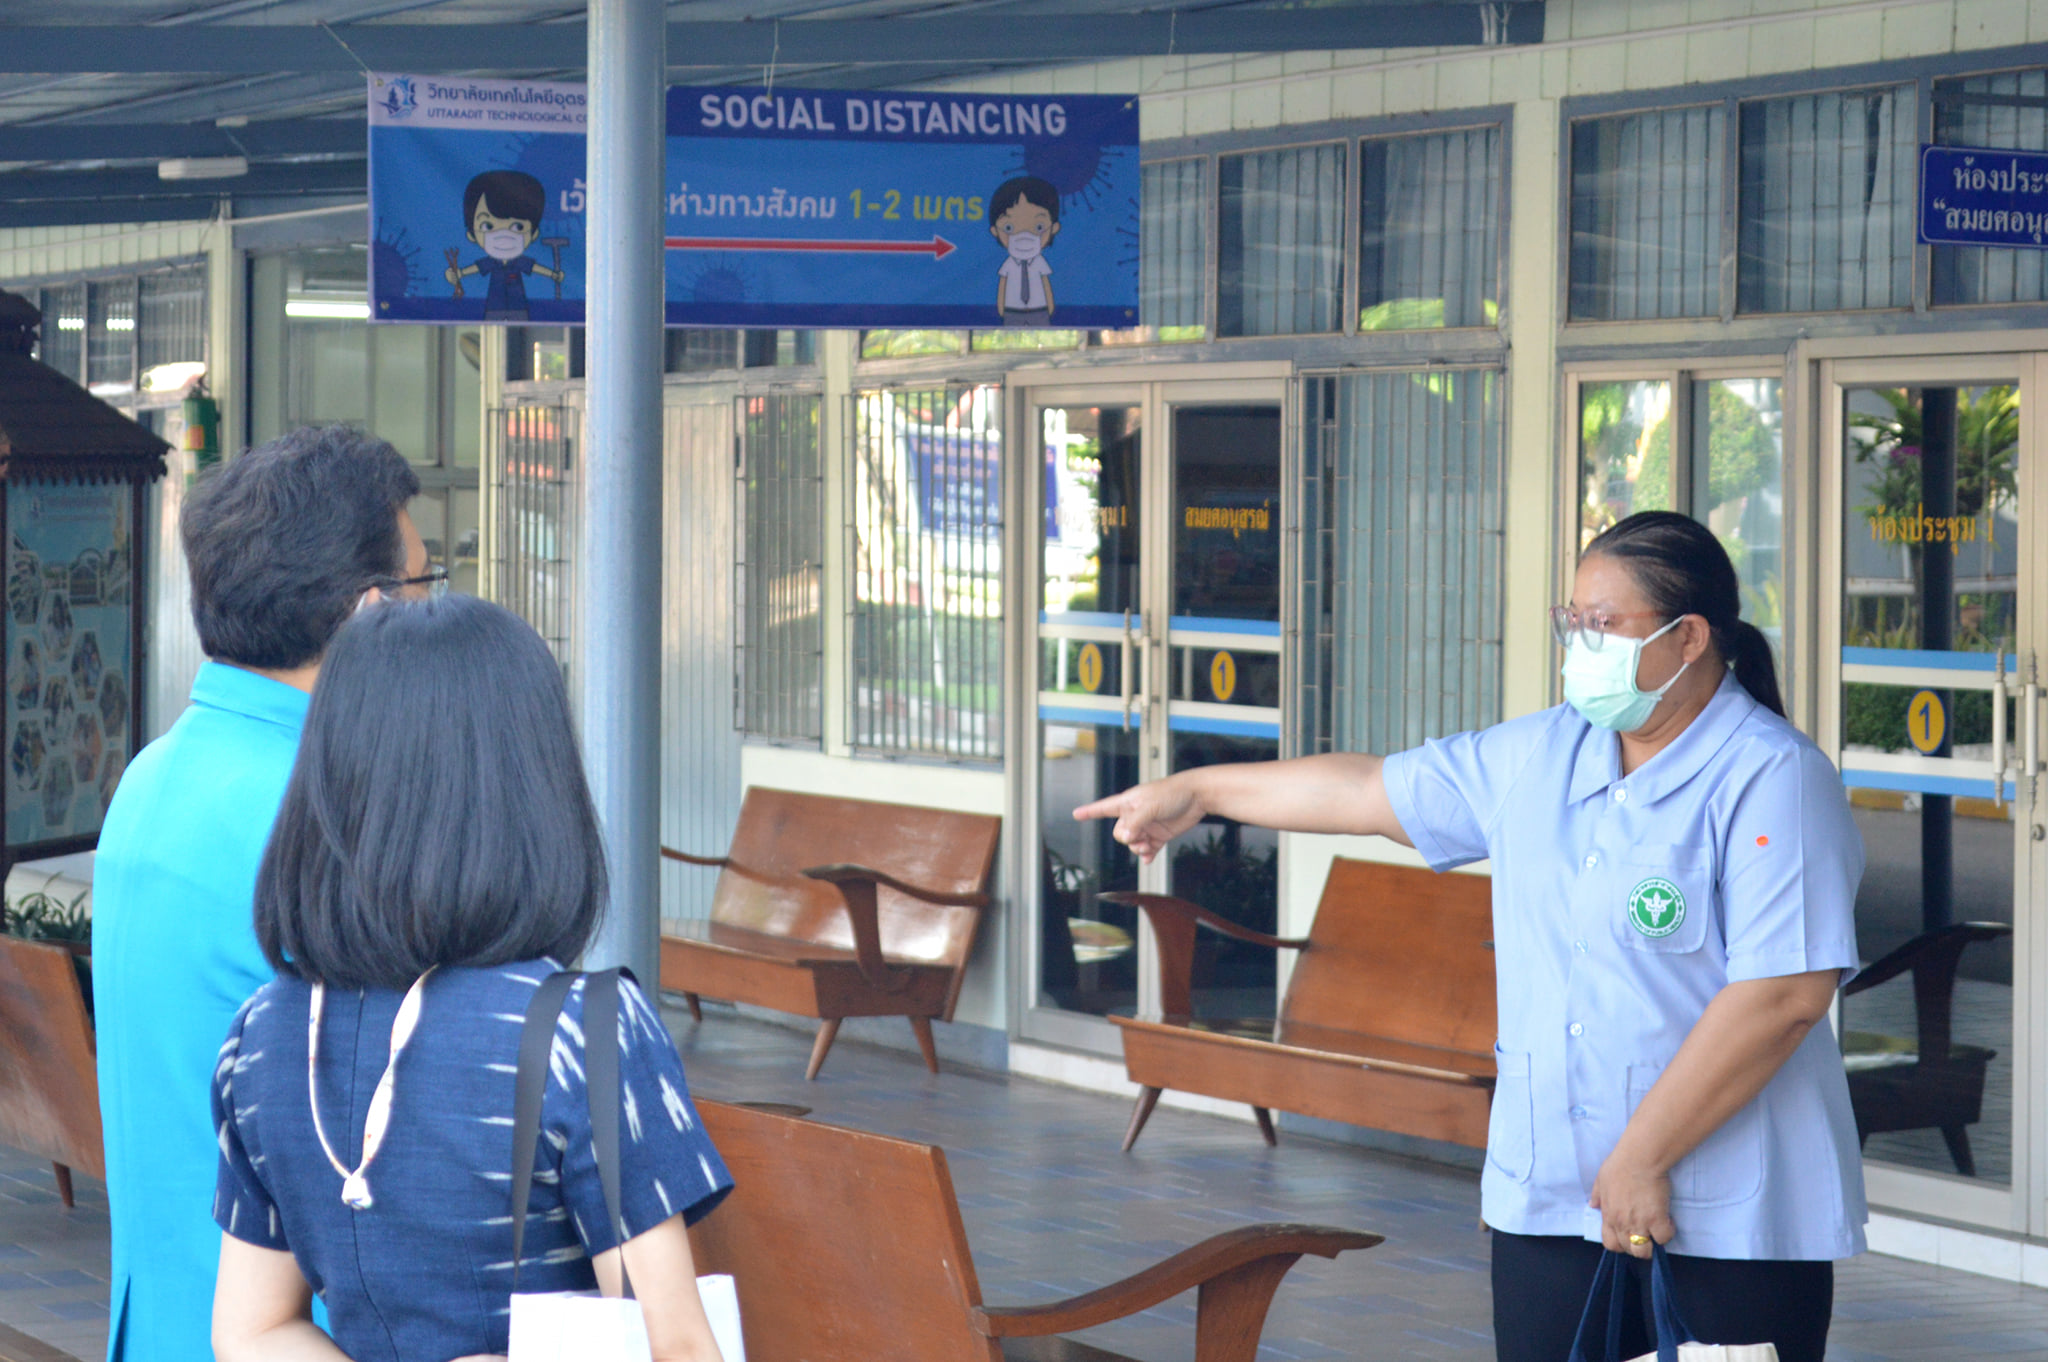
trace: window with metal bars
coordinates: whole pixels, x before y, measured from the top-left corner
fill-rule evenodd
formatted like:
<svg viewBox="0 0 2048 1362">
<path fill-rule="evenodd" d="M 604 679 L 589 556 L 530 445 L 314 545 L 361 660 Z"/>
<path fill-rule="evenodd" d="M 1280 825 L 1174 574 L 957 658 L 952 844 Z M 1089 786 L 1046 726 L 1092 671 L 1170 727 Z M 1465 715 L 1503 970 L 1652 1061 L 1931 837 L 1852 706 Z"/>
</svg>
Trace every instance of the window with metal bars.
<svg viewBox="0 0 2048 1362">
<path fill-rule="evenodd" d="M 1449 733 L 1490 725 L 1500 718 L 1504 507 L 1503 372 L 1496 368 L 1437 368 L 1309 378 L 1303 384 L 1305 451 L 1301 586 L 1300 752 L 1395 752 Z"/>
<path fill-rule="evenodd" d="M 1745 312 L 1793 312 L 1906 306 L 1911 305 L 1918 128 L 1916 88 L 1905 85 L 1881 89 L 1823 93 L 1749 102 L 1740 110 L 1739 263 L 1738 309 Z"/>
<path fill-rule="evenodd" d="M 1615 320 L 1715 316 L 1721 314 L 1722 225 L 1727 111 L 1721 104 L 1577 121 L 1572 127 L 1570 141 L 1570 320 Z"/>
<path fill-rule="evenodd" d="M 92 282 L 88 285 L 86 342 L 88 383 L 93 391 L 107 395 L 133 390 L 136 381 L 137 281 L 133 276 Z"/>
<path fill-rule="evenodd" d="M 1156 328 L 1160 341 L 1204 339 L 1205 277 L 1209 218 L 1205 159 L 1192 158 L 1145 165 L 1142 170 L 1140 281 L 1140 318 L 1145 327 Z"/>
<path fill-rule="evenodd" d="M 739 399 L 737 479 L 738 523 L 742 530 L 735 573 L 735 724 L 748 737 L 816 745 L 823 735 L 823 579 L 824 505 L 819 423 L 821 400 L 815 393 L 750 395 Z"/>
<path fill-rule="evenodd" d="M 1447 132 L 1365 140 L 1360 148 L 1360 331 L 1493 326 L 1499 320 L 1503 139 L 1498 125 Z"/>
<path fill-rule="evenodd" d="M 2048 151 L 2048 69 L 2035 68 L 1934 81 L 1934 140 L 1937 144 L 2028 151 Z M 1936 245 L 1931 248 L 1931 296 L 1936 305 L 2048 301 L 2048 252 L 2025 249 Z"/>
<path fill-rule="evenodd" d="M 525 405 L 491 410 L 488 428 L 495 447 L 491 461 L 497 532 L 495 536 L 493 598 L 532 624 L 565 669 L 568 665 L 573 623 L 573 545 L 576 511 L 575 449 L 577 433 L 575 408 L 559 405 Z"/>
<path fill-rule="evenodd" d="M 1343 328 L 1345 187 L 1347 144 L 1337 143 L 1219 157 L 1218 330 L 1225 337 L 1337 332 Z"/>
<path fill-rule="evenodd" d="M 948 385 L 943 387 L 860 391 L 854 395 L 847 481 L 851 590 L 849 629 L 849 743 L 855 750 L 956 761 L 997 762 L 1002 758 L 1002 610 L 1001 385 Z"/>
<path fill-rule="evenodd" d="M 143 387 L 152 388 L 152 374 L 163 366 L 202 363 L 207 359 L 207 278 L 205 265 L 188 265 L 141 276 L 139 284 L 138 319 L 138 347 Z"/>
</svg>

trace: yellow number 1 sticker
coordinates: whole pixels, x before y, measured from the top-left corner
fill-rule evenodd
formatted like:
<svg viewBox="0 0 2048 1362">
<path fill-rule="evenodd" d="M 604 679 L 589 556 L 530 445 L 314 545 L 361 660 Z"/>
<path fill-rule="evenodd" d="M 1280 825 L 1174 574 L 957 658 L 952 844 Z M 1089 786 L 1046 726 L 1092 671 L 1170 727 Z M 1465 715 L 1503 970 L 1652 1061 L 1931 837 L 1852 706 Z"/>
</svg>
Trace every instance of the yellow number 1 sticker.
<svg viewBox="0 0 2048 1362">
<path fill-rule="evenodd" d="M 1090 693 L 1099 691 L 1103 678 L 1103 658 L 1099 645 L 1087 642 L 1079 651 L 1077 662 L 1077 671 L 1079 683 L 1084 690 Z"/>
<path fill-rule="evenodd" d="M 1234 694 L 1237 682 L 1237 670 L 1231 653 L 1219 650 L 1213 657 L 1209 672 L 1212 696 L 1216 702 L 1228 703 Z"/>
<path fill-rule="evenodd" d="M 1908 734 L 1914 748 L 1923 755 L 1931 755 L 1940 747 L 1946 735 L 1946 718 L 1945 707 L 1940 696 L 1932 690 L 1923 690 L 1916 693 L 1909 702 L 1907 720 Z"/>
</svg>

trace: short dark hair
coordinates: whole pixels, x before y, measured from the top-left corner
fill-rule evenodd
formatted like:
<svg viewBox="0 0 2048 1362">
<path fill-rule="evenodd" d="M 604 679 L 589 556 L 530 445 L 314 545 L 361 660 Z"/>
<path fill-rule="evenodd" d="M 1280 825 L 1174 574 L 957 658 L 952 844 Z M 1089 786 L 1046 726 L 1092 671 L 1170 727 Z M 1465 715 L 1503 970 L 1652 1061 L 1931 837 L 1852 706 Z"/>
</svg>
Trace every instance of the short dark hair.
<svg viewBox="0 0 2048 1362">
<path fill-rule="evenodd" d="M 488 202 L 495 216 L 528 221 L 538 233 L 546 207 L 546 191 L 540 180 L 527 173 L 514 170 L 494 170 L 478 174 L 470 180 L 465 190 L 463 226 L 466 234 L 473 230 L 477 209 L 480 203 Z"/>
<path fill-rule="evenodd" d="M 1672 511 L 1645 511 L 1629 516 L 1600 534 L 1588 545 L 1582 557 L 1607 556 L 1619 562 L 1654 610 L 1668 619 L 1694 614 L 1706 620 L 1717 655 L 1734 668 L 1736 678 L 1755 700 L 1781 717 L 1785 715 L 1769 641 L 1756 626 L 1740 618 L 1741 602 L 1738 576 L 1724 546 L 1708 527 L 1689 517 Z"/>
<path fill-rule="evenodd" d="M 1006 181 L 992 194 L 988 206 L 988 217 L 991 225 L 1004 213 L 1021 202 L 1028 202 L 1047 211 L 1053 223 L 1058 224 L 1060 213 L 1060 196 L 1058 190 L 1047 180 L 1034 176 L 1019 176 Z"/>
<path fill-rule="evenodd" d="M 566 965 L 582 952 L 603 913 L 608 882 L 600 834 L 582 769 L 559 666 L 533 628 L 505 609 L 473 597 L 452 595 L 437 601 L 389 601 L 363 610 L 336 636 L 311 699 L 298 756 L 261 865 L 254 899 L 257 940 L 273 968 L 341 988 L 404 988 L 433 965 L 486 967 L 549 956 Z"/>
<path fill-rule="evenodd" d="M 406 459 L 391 444 L 350 427 L 296 429 L 211 471 L 188 499 L 181 515 L 181 532 L 191 580 L 192 613 L 202 647 L 211 658 L 251 667 L 284 669 L 315 662 L 368 586 L 403 572 L 403 547 L 396 516 L 421 487 Z"/>
</svg>

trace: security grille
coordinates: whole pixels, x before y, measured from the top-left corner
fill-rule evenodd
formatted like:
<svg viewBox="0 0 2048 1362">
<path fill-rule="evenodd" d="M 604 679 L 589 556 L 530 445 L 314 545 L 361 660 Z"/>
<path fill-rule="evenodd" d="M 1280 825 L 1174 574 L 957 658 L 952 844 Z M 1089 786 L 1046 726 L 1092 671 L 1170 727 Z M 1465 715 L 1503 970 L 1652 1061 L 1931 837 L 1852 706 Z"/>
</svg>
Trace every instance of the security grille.
<svg viewBox="0 0 2048 1362">
<path fill-rule="evenodd" d="M 493 598 L 528 621 L 546 641 L 560 664 L 567 668 L 573 621 L 573 544 L 576 510 L 575 450 L 577 410 L 563 405 L 525 405 L 491 410 L 488 428 L 494 445 L 491 460 L 496 509 Z"/>
<path fill-rule="evenodd" d="M 1906 85 L 1885 89 L 1826 93 L 1744 103 L 1740 120 L 1739 309 L 1746 312 L 1794 312 L 1909 306 L 1912 298 L 1918 123 L 1916 87 Z"/>
<path fill-rule="evenodd" d="M 199 362 L 206 360 L 207 278 L 205 265 L 188 265 L 143 275 L 139 280 L 138 325 L 139 362 L 145 377 L 158 365 Z"/>
<path fill-rule="evenodd" d="M 1301 752 L 1364 751 L 1383 754 L 1416 745 L 1429 738 L 1497 722 L 1500 714 L 1503 509 L 1502 372 L 1492 368 L 1435 368 L 1307 379 L 1303 386 L 1305 444 L 1302 585 Z"/>
<path fill-rule="evenodd" d="M 936 388 L 863 391 L 855 394 L 847 488 L 852 595 L 850 621 L 850 745 L 859 750 L 960 761 L 1002 760 L 1002 615 L 1001 386 L 951 385 Z"/>
<path fill-rule="evenodd" d="M 1721 313 L 1721 235 L 1727 117 L 1724 106 L 1714 105 L 1581 121 L 1572 126 L 1570 145 L 1570 319 L 1615 320 L 1713 316 Z"/>
<path fill-rule="evenodd" d="M 736 627 L 735 723 L 749 737 L 816 744 L 823 733 L 823 477 L 819 433 L 820 398 L 815 394 L 770 394 L 740 398 L 737 480 L 738 522 L 743 528 L 734 578 Z"/>
</svg>

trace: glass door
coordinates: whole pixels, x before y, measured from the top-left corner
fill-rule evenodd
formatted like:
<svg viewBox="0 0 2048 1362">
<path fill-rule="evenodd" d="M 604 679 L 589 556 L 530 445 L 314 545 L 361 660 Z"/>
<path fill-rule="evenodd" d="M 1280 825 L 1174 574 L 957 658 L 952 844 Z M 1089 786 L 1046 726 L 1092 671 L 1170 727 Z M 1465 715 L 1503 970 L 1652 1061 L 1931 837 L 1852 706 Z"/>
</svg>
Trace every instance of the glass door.
<svg viewBox="0 0 2048 1362">
<path fill-rule="evenodd" d="M 1145 756 L 1148 731 L 1157 721 L 1147 683 L 1150 643 L 1143 539 L 1148 526 L 1143 394 L 1121 401 L 1089 395 L 1082 401 L 1034 406 L 1032 420 L 1044 465 L 1038 637 L 1037 839 L 1039 858 L 1036 1006 L 1100 1017 L 1138 1004 L 1137 912 L 1100 899 L 1102 893 L 1157 887 L 1132 853 L 1114 840 L 1109 822 L 1076 823 L 1072 809 L 1150 777 L 1158 764 Z"/>
<path fill-rule="evenodd" d="M 1208 765 L 1278 759 L 1281 729 L 1282 429 L 1278 403 L 1203 403 L 1165 392 L 1170 442 L 1172 564 L 1167 622 L 1166 724 L 1169 772 Z M 1175 842 L 1167 871 L 1167 890 L 1254 930 L 1278 934 L 1279 837 L 1272 832 L 1214 818 Z M 1239 1023 L 1269 1038 L 1276 1009 L 1276 955 L 1270 950 L 1205 932 L 1199 938 L 1191 1004 L 1196 1015 L 1218 1024 Z"/>
<path fill-rule="evenodd" d="M 1043 461 L 1036 626 L 1036 768 L 1032 775 L 1036 892 L 1031 945 L 1036 959 L 1028 1006 L 1038 1014 L 1082 1019 L 1157 1009 L 1152 953 L 1138 913 L 1100 898 L 1112 891 L 1173 892 L 1260 931 L 1275 931 L 1278 913 L 1278 838 L 1222 820 L 1188 834 L 1153 866 L 1141 866 L 1101 822 L 1076 824 L 1072 809 L 1140 781 L 1205 764 L 1276 758 L 1281 730 L 1282 428 L 1279 384 L 1260 382 L 1038 390 L 1025 412 Z M 1206 1018 L 1271 1020 L 1275 1002 L 1274 955 L 1205 934 L 1195 969 L 1195 1011 Z M 1054 1023 L 1058 1039 L 1086 1045 L 1115 1043 L 1106 1029 L 1091 1034 Z"/>
<path fill-rule="evenodd" d="M 1843 994 L 1839 1028 L 1873 1204 L 2007 1228 L 2025 1228 L 2035 1055 L 2028 1019 L 2038 982 L 2016 966 L 2032 943 L 2028 914 L 2042 833 L 2039 577 L 2032 567 L 2040 479 L 2032 435 L 2031 355 L 1975 360 L 1834 362 L 1827 373 L 1826 441 L 1839 546 L 1831 605 L 1823 598 L 1823 677 L 1832 643 L 1834 682 L 1822 690 L 1821 737 L 1833 743 L 1868 859 L 1856 907 L 1862 974 Z"/>
</svg>

